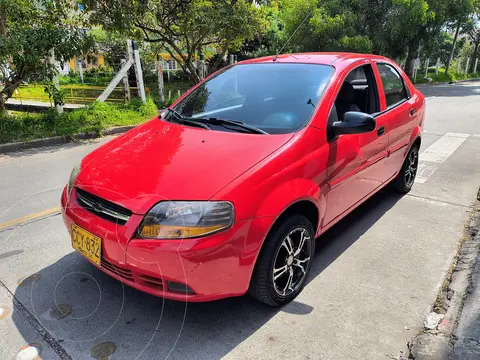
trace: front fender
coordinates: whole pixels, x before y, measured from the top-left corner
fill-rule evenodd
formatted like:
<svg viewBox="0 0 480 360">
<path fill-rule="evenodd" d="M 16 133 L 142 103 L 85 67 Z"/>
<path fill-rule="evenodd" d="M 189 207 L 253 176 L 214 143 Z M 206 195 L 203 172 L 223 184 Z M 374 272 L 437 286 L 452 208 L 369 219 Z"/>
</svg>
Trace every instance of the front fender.
<svg viewBox="0 0 480 360">
<path fill-rule="evenodd" d="M 299 201 L 306 200 L 312 202 L 317 208 L 319 212 L 319 218 L 318 225 L 325 212 L 325 195 L 321 190 L 319 186 L 310 180 L 303 178 L 297 178 L 282 184 L 272 190 L 264 199 L 258 208 L 257 213 L 255 217 L 270 217 L 274 219 L 271 225 L 291 206 Z M 318 232 L 319 225 L 316 230 L 317 234 Z"/>
</svg>

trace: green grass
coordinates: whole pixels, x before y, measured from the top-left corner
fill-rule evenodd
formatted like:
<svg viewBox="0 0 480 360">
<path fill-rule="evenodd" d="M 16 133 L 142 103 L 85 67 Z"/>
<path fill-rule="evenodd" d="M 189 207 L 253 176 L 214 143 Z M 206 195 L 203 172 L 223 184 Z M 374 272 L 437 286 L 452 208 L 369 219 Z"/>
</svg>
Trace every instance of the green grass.
<svg viewBox="0 0 480 360">
<path fill-rule="evenodd" d="M 428 77 L 432 78 L 433 83 L 438 82 L 450 82 L 458 80 L 464 80 L 472 78 L 480 78 L 480 73 L 474 73 L 466 74 L 462 73 L 458 74 L 454 71 L 450 70 L 449 74 L 446 74 L 444 68 L 440 68 L 437 76 L 435 73 L 435 68 L 429 68 L 428 73 Z M 414 83 L 418 84 L 429 83 L 424 77 L 425 73 L 425 69 L 419 69 L 417 73 L 417 77 Z"/>
<path fill-rule="evenodd" d="M 75 84 L 71 85 L 59 85 L 64 92 L 64 103 L 80 103 L 85 104 L 92 103 L 102 92 L 105 87 L 98 87 L 98 85 L 88 84 Z M 164 84 L 165 103 L 161 104 L 158 88 L 158 82 L 146 83 L 148 91 L 147 96 L 151 97 L 159 107 L 167 106 L 174 102 L 178 97 L 178 90 L 182 94 L 193 86 L 190 82 L 185 81 L 181 82 L 173 82 Z M 29 86 L 23 86 L 19 89 L 19 93 L 15 93 L 13 97 L 17 99 L 50 102 L 48 95 L 44 90 L 44 85 L 31 85 Z M 121 103 L 124 97 L 123 88 L 120 86 L 113 91 L 107 100 L 109 102 Z M 132 97 L 138 96 L 134 90 L 132 90 Z"/>
<path fill-rule="evenodd" d="M 116 126 L 136 125 L 152 118 L 158 114 L 158 110 L 153 100 L 149 98 L 146 104 L 141 103 L 141 101 L 135 100 L 128 104 L 119 106 L 103 103 L 95 103 L 87 108 L 64 113 L 60 115 L 52 111 L 37 114 L 21 113 L 6 114 L 0 115 L 0 143 L 17 142 L 56 136 L 66 136 L 78 133 L 96 133 L 101 134 L 104 129 Z"/>
<path fill-rule="evenodd" d="M 60 89 L 64 91 L 64 103 L 80 103 L 84 104 L 93 103 L 98 96 L 102 93 L 106 86 L 82 85 L 77 84 L 73 85 L 60 85 Z M 46 102 L 50 102 L 49 96 L 44 90 L 45 86 L 40 84 L 38 85 L 21 86 L 13 97 L 20 100 L 30 100 Z M 124 97 L 123 88 L 117 86 L 106 101 L 111 102 L 121 103 Z M 132 89 L 132 97 L 137 95 Z"/>
</svg>

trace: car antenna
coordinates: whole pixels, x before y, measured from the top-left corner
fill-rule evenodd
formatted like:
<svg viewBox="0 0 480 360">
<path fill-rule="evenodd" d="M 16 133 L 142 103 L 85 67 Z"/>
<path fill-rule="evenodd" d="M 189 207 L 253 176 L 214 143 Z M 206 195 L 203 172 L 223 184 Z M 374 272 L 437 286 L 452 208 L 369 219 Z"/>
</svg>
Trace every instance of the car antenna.
<svg viewBox="0 0 480 360">
<path fill-rule="evenodd" d="M 306 16 L 295 30 L 285 43 L 280 49 L 275 56 L 272 61 L 276 61 L 279 55 L 287 45 L 296 33 L 304 23 L 307 19 L 313 12 L 316 9 L 312 9 Z"/>
</svg>

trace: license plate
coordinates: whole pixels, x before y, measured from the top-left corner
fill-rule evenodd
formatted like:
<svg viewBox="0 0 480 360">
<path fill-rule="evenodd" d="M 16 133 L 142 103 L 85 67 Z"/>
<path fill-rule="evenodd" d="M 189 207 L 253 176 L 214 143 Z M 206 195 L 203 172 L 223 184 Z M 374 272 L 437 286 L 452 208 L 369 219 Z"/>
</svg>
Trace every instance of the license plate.
<svg viewBox="0 0 480 360">
<path fill-rule="evenodd" d="M 79 252 L 88 259 L 99 266 L 101 265 L 101 238 L 90 233 L 79 226 L 75 224 L 72 224 L 72 229 L 71 236 L 72 244 L 73 248 Z"/>
</svg>

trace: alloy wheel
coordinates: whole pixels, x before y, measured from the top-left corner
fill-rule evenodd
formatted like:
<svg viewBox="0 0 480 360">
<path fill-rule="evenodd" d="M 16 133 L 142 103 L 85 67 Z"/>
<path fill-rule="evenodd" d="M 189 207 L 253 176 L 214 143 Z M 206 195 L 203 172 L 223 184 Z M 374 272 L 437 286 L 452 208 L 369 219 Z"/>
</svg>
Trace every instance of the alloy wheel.
<svg viewBox="0 0 480 360">
<path fill-rule="evenodd" d="M 308 265 L 312 257 L 312 249 L 310 240 L 311 236 L 307 230 L 299 227 L 291 231 L 285 238 L 278 249 L 274 262 L 272 273 L 272 277 L 274 288 L 277 294 L 283 297 L 287 297 L 298 289 L 303 283 L 307 274 Z"/>
<path fill-rule="evenodd" d="M 418 167 L 418 152 L 414 150 L 408 154 L 405 172 L 405 183 L 407 187 L 411 187 L 413 185 Z"/>
</svg>

